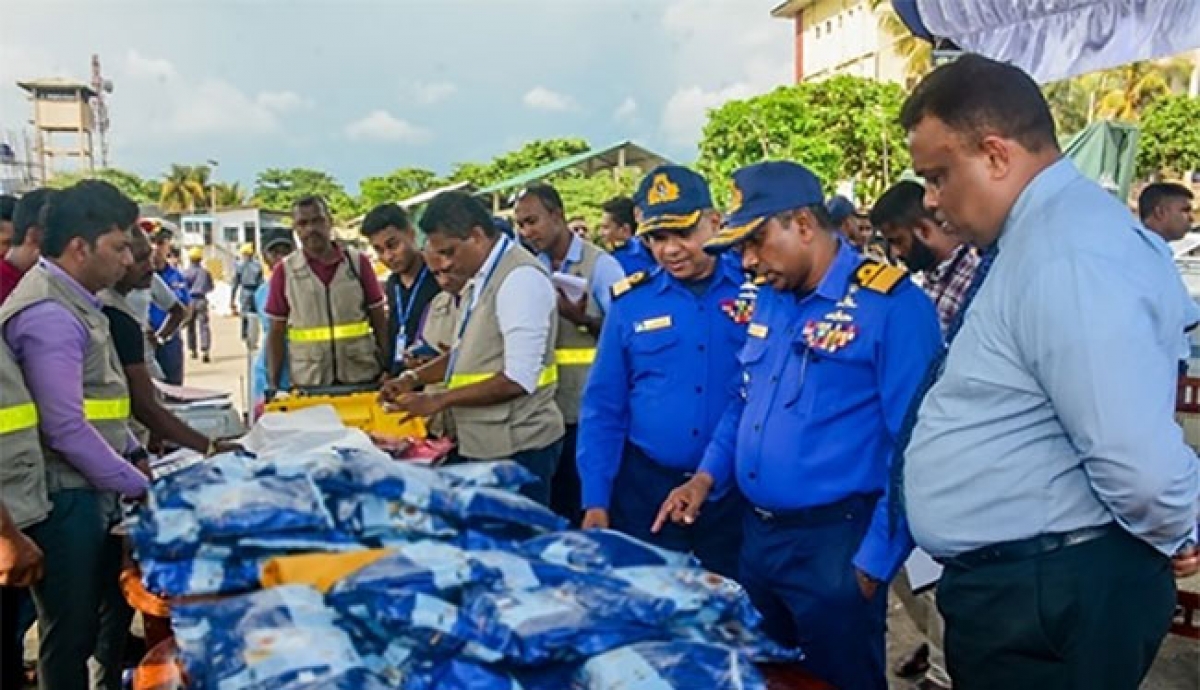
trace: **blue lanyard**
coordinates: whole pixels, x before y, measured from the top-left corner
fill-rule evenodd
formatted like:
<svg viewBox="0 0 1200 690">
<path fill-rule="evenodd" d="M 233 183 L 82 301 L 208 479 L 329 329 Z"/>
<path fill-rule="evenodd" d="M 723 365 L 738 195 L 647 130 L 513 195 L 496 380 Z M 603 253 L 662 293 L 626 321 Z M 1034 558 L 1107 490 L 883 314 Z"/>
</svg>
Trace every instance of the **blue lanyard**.
<svg viewBox="0 0 1200 690">
<path fill-rule="evenodd" d="M 404 331 L 407 323 L 411 315 L 417 297 L 427 276 L 428 272 L 427 266 L 423 266 L 409 293 L 409 298 L 406 304 L 402 299 L 400 282 L 398 277 L 395 287 L 395 293 L 396 303 L 399 309 L 397 322 L 401 331 Z"/>
<path fill-rule="evenodd" d="M 457 334 L 446 370 L 446 382 L 450 379 L 459 353 L 461 342 L 469 321 L 484 289 L 494 274 L 499 264 L 509 247 L 510 241 L 506 235 L 501 238 L 499 250 L 496 255 L 496 259 L 485 275 L 482 281 L 472 287 L 472 293 Z"/>
</svg>

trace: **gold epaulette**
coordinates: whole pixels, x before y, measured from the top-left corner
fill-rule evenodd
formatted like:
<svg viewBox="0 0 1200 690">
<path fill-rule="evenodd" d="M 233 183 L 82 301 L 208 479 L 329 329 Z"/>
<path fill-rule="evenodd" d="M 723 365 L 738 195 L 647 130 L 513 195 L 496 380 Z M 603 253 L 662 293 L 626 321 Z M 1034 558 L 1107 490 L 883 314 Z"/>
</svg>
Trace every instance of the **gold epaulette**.
<svg viewBox="0 0 1200 690">
<path fill-rule="evenodd" d="M 645 271 L 638 271 L 627 276 L 623 279 L 613 284 L 611 291 L 612 296 L 615 300 L 625 294 L 638 285 L 644 284 L 649 274 Z"/>
<path fill-rule="evenodd" d="M 873 260 L 867 260 L 857 268 L 854 277 L 855 283 L 865 289 L 884 294 L 889 294 L 908 276 L 906 271 L 897 267 Z"/>
</svg>

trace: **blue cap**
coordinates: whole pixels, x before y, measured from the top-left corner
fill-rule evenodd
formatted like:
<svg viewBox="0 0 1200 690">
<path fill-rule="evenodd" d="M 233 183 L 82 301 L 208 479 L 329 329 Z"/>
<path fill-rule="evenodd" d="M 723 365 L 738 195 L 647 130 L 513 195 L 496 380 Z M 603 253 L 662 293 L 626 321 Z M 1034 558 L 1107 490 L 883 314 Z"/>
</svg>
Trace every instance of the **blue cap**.
<svg viewBox="0 0 1200 690">
<path fill-rule="evenodd" d="M 851 201 L 844 196 L 840 195 L 835 195 L 826 202 L 826 209 L 834 225 L 837 226 L 841 225 L 843 221 L 855 214 L 857 210 Z"/>
<path fill-rule="evenodd" d="M 719 252 L 745 241 L 770 217 L 776 214 L 805 207 L 824 204 L 824 198 L 820 181 L 810 170 L 799 164 L 786 161 L 769 161 L 744 167 L 733 173 L 733 191 L 725 225 L 720 232 L 705 244 L 705 250 L 712 252 Z"/>
<path fill-rule="evenodd" d="M 633 198 L 640 215 L 639 223 L 636 235 L 640 236 L 662 230 L 677 230 L 690 228 L 696 224 L 703 211 L 714 208 L 708 184 L 702 176 L 687 167 L 674 165 L 664 165 L 656 168 L 643 178 Z"/>
</svg>

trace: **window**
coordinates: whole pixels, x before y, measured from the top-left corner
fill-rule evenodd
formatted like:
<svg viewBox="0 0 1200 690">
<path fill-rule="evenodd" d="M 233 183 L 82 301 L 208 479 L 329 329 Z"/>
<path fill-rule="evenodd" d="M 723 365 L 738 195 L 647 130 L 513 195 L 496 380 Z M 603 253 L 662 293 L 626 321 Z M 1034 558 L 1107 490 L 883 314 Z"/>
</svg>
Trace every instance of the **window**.
<svg viewBox="0 0 1200 690">
<path fill-rule="evenodd" d="M 227 244 L 237 244 L 239 239 L 239 228 L 236 226 L 225 226 L 223 230 L 223 241 Z"/>
<path fill-rule="evenodd" d="M 815 38 L 820 39 L 822 34 L 822 30 L 820 25 L 817 25 L 815 29 Z"/>
<path fill-rule="evenodd" d="M 244 243 L 257 244 L 256 239 L 256 223 L 253 221 L 245 221 L 243 224 L 243 229 L 242 240 Z"/>
</svg>

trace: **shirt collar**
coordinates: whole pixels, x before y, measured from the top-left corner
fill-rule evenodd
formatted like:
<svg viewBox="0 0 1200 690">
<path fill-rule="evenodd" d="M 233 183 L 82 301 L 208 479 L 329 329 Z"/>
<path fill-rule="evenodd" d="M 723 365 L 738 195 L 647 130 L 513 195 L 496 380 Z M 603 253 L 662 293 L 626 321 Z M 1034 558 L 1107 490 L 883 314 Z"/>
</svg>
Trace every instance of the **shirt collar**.
<svg viewBox="0 0 1200 690">
<path fill-rule="evenodd" d="M 745 277 L 740 268 L 740 263 L 730 260 L 732 255 L 727 252 L 716 257 L 716 262 L 713 273 L 709 277 L 712 285 L 725 281 L 730 283 L 736 287 L 740 287 L 745 281 Z M 677 286 L 681 288 L 686 289 L 682 281 L 675 279 L 670 273 L 660 266 L 653 268 L 654 276 L 660 278 L 655 289 L 660 293 L 665 292 L 673 286 Z"/>
<path fill-rule="evenodd" d="M 506 250 L 510 243 L 505 236 L 499 235 L 494 245 L 488 256 L 480 267 L 472 280 L 473 283 L 480 284 L 498 261 Z"/>
<path fill-rule="evenodd" d="M 814 293 L 833 302 L 840 301 L 845 295 L 848 282 L 852 273 L 862 261 L 862 256 L 843 238 L 839 236 L 837 240 L 838 244 L 838 251 Z"/>
<path fill-rule="evenodd" d="M 582 259 L 583 251 L 582 240 L 575 233 L 571 233 L 571 238 L 570 243 L 562 264 L 559 270 L 563 270 L 568 266 L 578 262 Z M 553 270 L 553 260 L 547 252 L 538 253 L 538 258 L 548 270 Z"/>
<path fill-rule="evenodd" d="M 103 304 L 97 295 L 90 292 L 69 274 L 54 262 L 44 258 L 39 260 L 39 264 L 45 268 L 50 274 L 68 285 L 91 304 L 98 309 L 102 308 Z"/>
<path fill-rule="evenodd" d="M 1038 224 L 1022 222 L 1027 214 L 1040 207 L 1081 175 L 1072 161 L 1062 156 L 1058 161 L 1044 169 L 1030 181 L 1018 197 L 1002 227 L 998 242 L 1001 250 Z"/>
</svg>

